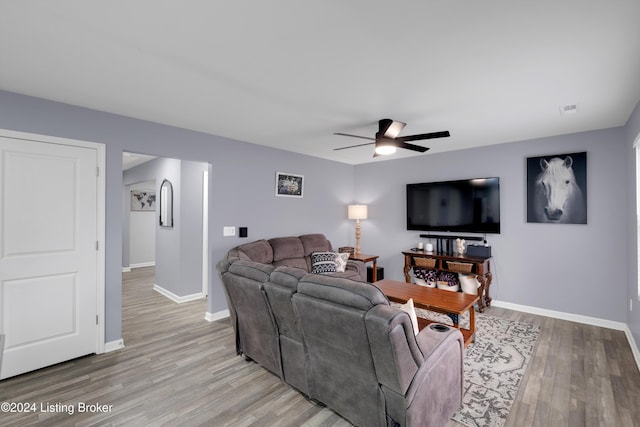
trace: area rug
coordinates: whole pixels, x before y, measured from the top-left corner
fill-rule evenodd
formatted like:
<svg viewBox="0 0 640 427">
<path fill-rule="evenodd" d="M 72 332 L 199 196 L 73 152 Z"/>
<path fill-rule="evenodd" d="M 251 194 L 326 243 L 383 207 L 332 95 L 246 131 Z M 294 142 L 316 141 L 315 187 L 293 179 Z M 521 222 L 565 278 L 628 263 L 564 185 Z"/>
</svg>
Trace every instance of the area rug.
<svg viewBox="0 0 640 427">
<path fill-rule="evenodd" d="M 469 345 L 465 350 L 464 371 L 465 375 L 464 384 L 463 407 L 451 418 L 456 422 L 469 427 L 489 426 L 494 427 L 503 426 L 509 413 L 537 341 L 540 329 L 538 326 L 496 317 L 486 314 L 476 313 L 476 336 L 475 343 Z M 448 316 L 416 308 L 417 315 L 446 324 L 453 324 Z M 468 315 L 460 317 L 460 324 L 464 327 L 468 325 Z"/>
</svg>

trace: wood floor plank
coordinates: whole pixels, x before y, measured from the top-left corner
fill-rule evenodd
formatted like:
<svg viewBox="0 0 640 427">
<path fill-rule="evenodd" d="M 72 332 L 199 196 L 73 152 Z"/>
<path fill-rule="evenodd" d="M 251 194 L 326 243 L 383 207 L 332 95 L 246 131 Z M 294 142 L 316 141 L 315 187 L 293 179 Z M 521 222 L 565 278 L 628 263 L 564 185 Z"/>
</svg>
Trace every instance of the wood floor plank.
<svg viewBox="0 0 640 427">
<path fill-rule="evenodd" d="M 313 403 L 268 371 L 236 354 L 233 332 L 228 319 L 210 323 L 203 320 L 207 307 L 205 300 L 177 304 L 154 291 L 154 268 L 139 268 L 123 274 L 123 337 L 126 349 L 100 355 L 91 355 L 16 377 L 0 381 L 0 401 L 71 405 L 77 410 L 74 414 L 50 412 L 20 413 L 0 413 L 0 426 L 198 426 L 202 425 L 227 426 L 343 427 L 351 425 L 331 410 Z M 640 376 L 624 333 L 617 331 L 493 307 L 486 311 L 492 315 L 542 326 L 540 336 L 505 426 L 640 426 Z M 79 402 L 113 405 L 109 413 L 77 413 Z"/>
</svg>

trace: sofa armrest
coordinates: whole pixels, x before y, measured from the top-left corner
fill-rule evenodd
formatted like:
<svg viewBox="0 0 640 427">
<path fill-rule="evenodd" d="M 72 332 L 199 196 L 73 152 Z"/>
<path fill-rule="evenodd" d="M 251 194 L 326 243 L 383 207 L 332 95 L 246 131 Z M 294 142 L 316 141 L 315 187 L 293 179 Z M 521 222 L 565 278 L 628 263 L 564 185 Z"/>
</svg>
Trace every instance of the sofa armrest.
<svg viewBox="0 0 640 427">
<path fill-rule="evenodd" d="M 362 261 L 349 259 L 346 266 L 345 270 L 357 272 L 359 277 L 360 277 L 360 281 L 365 282 L 367 281 L 367 271 L 365 263 Z"/>
<path fill-rule="evenodd" d="M 407 425 L 422 425 L 426 419 L 429 425 L 446 425 L 448 420 L 462 404 L 464 374 L 463 369 L 464 347 L 463 337 L 459 330 L 450 327 L 444 332 L 439 332 L 427 327 L 422 330 L 416 337 L 418 344 L 425 358 L 405 396 L 407 408 Z"/>
</svg>

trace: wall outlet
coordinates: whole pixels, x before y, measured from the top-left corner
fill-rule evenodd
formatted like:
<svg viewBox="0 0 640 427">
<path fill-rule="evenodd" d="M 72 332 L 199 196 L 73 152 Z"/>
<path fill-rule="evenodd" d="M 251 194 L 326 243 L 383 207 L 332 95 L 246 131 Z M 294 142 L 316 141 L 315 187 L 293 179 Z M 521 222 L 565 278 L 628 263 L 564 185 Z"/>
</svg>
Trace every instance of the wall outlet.
<svg viewBox="0 0 640 427">
<path fill-rule="evenodd" d="M 235 236 L 236 232 L 236 230 L 235 226 L 227 226 L 223 227 L 223 236 L 226 237 Z"/>
</svg>

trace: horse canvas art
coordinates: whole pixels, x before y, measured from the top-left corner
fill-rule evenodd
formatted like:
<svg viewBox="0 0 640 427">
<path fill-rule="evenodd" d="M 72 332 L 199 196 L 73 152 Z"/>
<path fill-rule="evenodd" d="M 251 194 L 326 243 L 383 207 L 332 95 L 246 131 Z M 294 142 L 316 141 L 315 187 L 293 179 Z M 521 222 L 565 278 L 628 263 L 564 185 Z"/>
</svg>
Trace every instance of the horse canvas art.
<svg viewBox="0 0 640 427">
<path fill-rule="evenodd" d="M 587 224 L 586 193 L 586 153 L 573 153 L 569 154 L 541 157 L 527 158 L 528 192 L 527 221 L 538 223 Z"/>
</svg>

